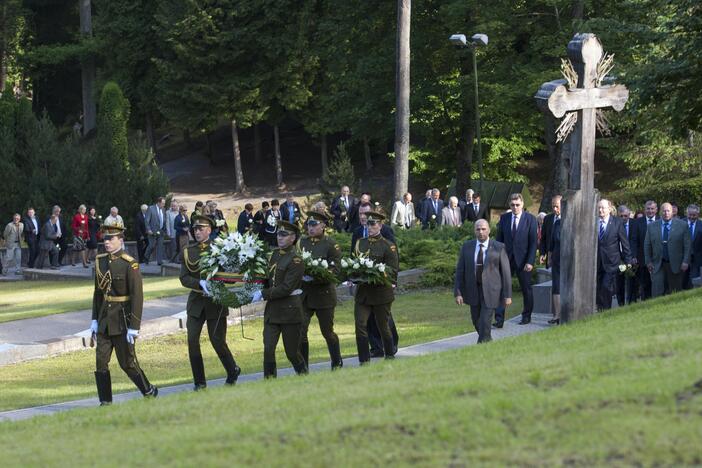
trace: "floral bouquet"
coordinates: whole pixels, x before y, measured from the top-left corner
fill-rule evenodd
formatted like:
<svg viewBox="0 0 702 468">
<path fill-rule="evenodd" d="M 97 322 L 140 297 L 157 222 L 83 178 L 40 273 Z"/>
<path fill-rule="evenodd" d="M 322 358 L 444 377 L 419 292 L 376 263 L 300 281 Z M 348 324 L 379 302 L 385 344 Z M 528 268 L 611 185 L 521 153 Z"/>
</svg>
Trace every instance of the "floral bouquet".
<svg viewBox="0 0 702 468">
<path fill-rule="evenodd" d="M 632 277 L 636 276 L 636 270 L 637 265 L 627 264 L 620 264 L 618 268 L 620 273 L 621 274 L 625 275 L 627 277 Z"/>
<path fill-rule="evenodd" d="M 392 269 L 385 264 L 380 262 L 375 262 L 366 255 L 362 254 L 358 256 L 342 258 L 341 262 L 341 270 L 342 274 L 355 284 L 365 283 L 366 284 L 381 286 L 391 286 L 392 282 L 389 274 Z"/>
<path fill-rule="evenodd" d="M 328 268 L 335 265 L 333 262 L 329 262 L 325 259 L 314 259 L 311 252 L 303 249 L 301 255 L 305 266 L 305 270 L 304 274 L 320 282 L 326 283 L 339 284 L 339 278 Z"/>
<path fill-rule="evenodd" d="M 239 307 L 251 303 L 254 293 L 262 289 L 266 273 L 268 262 L 267 250 L 265 244 L 254 235 L 247 233 L 243 235 L 236 232 L 230 234 L 222 233 L 211 243 L 210 248 L 201 254 L 202 271 L 207 281 L 207 287 L 214 301 L 219 304 L 229 307 Z"/>
</svg>

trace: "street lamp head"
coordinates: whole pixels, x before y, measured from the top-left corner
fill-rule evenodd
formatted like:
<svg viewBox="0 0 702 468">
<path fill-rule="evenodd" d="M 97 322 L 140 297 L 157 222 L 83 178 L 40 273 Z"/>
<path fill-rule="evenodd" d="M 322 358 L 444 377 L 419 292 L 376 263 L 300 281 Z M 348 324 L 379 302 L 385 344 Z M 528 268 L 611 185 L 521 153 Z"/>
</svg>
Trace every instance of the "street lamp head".
<svg viewBox="0 0 702 468">
<path fill-rule="evenodd" d="M 450 36 L 449 40 L 452 44 L 457 46 L 464 47 L 467 45 L 467 39 L 465 35 L 463 34 L 454 34 Z"/>
<path fill-rule="evenodd" d="M 482 34 L 478 33 L 480 34 L 474 34 L 471 38 L 471 40 L 475 45 L 480 46 L 487 46 L 488 44 L 488 37 L 486 34 Z"/>
</svg>

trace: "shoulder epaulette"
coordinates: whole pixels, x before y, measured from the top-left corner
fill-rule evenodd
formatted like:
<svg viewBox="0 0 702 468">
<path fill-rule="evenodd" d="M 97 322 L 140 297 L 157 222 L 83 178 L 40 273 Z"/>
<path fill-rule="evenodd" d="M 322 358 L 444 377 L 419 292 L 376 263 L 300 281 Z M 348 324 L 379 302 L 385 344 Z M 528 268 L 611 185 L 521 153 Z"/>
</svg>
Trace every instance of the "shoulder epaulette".
<svg viewBox="0 0 702 468">
<path fill-rule="evenodd" d="M 126 261 L 130 263 L 133 263 L 135 259 L 133 257 L 126 253 L 122 253 L 120 257 Z"/>
</svg>

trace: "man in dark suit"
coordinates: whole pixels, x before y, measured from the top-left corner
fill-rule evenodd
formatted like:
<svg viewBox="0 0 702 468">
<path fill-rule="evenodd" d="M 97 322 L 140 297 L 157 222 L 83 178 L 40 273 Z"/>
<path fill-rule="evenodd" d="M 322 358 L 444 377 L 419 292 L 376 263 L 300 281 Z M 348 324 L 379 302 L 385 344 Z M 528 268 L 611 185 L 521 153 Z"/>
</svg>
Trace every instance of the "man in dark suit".
<svg viewBox="0 0 702 468">
<path fill-rule="evenodd" d="M 338 232 L 349 231 L 350 223 L 350 215 L 357 207 L 357 201 L 354 197 L 350 195 L 350 190 L 348 186 L 343 186 L 341 189 L 340 195 L 333 200 L 331 204 L 330 211 L 334 218 L 333 223 L 334 229 Z"/>
<path fill-rule="evenodd" d="M 636 292 L 638 289 L 637 278 L 622 273 L 616 276 L 616 293 L 619 306 L 632 303 L 637 301 L 637 296 Z M 630 218 L 631 212 L 629 208 L 625 205 L 621 205 L 618 209 L 618 215 L 621 220 L 629 243 L 631 255 L 633 257 L 638 248 L 638 242 L 637 231 L 634 226 L 633 220 Z"/>
<path fill-rule="evenodd" d="M 39 253 L 40 224 L 38 218 L 36 217 L 34 208 L 30 207 L 27 211 L 27 214 L 23 220 L 24 230 L 24 237 L 27 244 L 29 252 L 29 258 L 27 264 L 28 268 L 34 268 L 35 263 Z"/>
<path fill-rule="evenodd" d="M 246 233 L 251 231 L 253 234 L 253 205 L 250 203 L 246 203 L 244 209 L 240 214 L 238 218 L 237 225 L 237 231 L 242 235 Z"/>
<path fill-rule="evenodd" d="M 301 226 L 301 212 L 299 204 L 294 200 L 294 196 L 289 193 L 286 196 L 286 200 L 280 207 L 281 216 L 283 220 L 288 222 L 299 227 Z"/>
<path fill-rule="evenodd" d="M 473 193 L 473 202 L 466 204 L 465 209 L 463 213 L 463 221 L 467 220 L 473 222 L 477 221 L 479 219 L 484 219 L 489 222 L 489 217 L 488 213 L 487 206 L 481 203 L 481 197 L 479 193 Z"/>
<path fill-rule="evenodd" d="M 371 204 L 371 194 L 364 191 L 361 195 L 358 201 L 351 208 L 348 215 L 349 217 L 349 231 L 353 233 L 361 225 L 360 218 L 359 209 L 362 204 Z"/>
<path fill-rule="evenodd" d="M 361 225 L 352 232 L 351 251 L 352 256 L 356 251 L 356 246 L 359 240 L 369 236 L 366 213 L 373 211 L 370 203 L 363 203 L 358 207 L 359 219 Z M 368 337 L 370 345 L 372 357 L 382 357 L 384 353 L 380 331 L 371 315 L 368 325 Z M 393 229 L 383 223 L 380 230 L 380 235 L 392 243 L 396 243 Z M 399 339 L 399 335 L 394 321 L 391 314 L 388 321 L 393 338 L 393 342 L 395 351 L 397 350 Z"/>
<path fill-rule="evenodd" d="M 673 216 L 672 204 L 664 202 L 661 207 L 661 218 L 648 226 L 644 245 L 645 265 L 651 274 L 652 290 L 652 296 L 656 297 L 681 290 L 683 285 L 682 281 L 684 272 L 688 270 L 690 262 L 691 241 L 687 223 Z"/>
<path fill-rule="evenodd" d="M 425 218 L 424 217 L 427 210 L 424 205 L 431 201 L 432 197 L 432 190 L 430 189 L 425 192 L 425 197 L 418 202 L 415 207 L 416 212 L 415 213 L 416 217 L 420 222 L 423 226 L 425 222 Z"/>
<path fill-rule="evenodd" d="M 478 334 L 478 343 L 491 342 L 491 323 L 495 309 L 503 303 L 505 307 L 511 305 L 511 274 L 509 261 L 504 244 L 489 240 L 490 227 L 487 221 L 481 219 L 476 222 L 474 227 L 476 239 L 467 241 L 462 245 L 456 269 L 454 291 L 456 302 L 459 306 L 465 304 L 470 305 L 472 322 Z"/>
<path fill-rule="evenodd" d="M 146 223 L 146 214 L 148 207 L 146 204 L 142 204 L 139 211 L 135 217 L 135 234 L 137 242 L 138 263 L 145 263 L 145 254 L 148 241 Z"/>
<path fill-rule="evenodd" d="M 440 192 L 437 188 L 433 188 L 431 195 L 431 199 L 423 203 L 422 226 L 423 229 L 434 228 L 441 225 L 442 213 L 441 215 L 444 205 L 443 200 L 440 199 Z"/>
<path fill-rule="evenodd" d="M 542 228 L 542 234 L 540 239 L 539 250 L 541 256 L 540 261 L 551 269 L 551 301 L 553 318 L 548 321 L 549 324 L 560 324 L 560 244 L 561 222 L 561 207 L 562 195 L 554 195 L 552 198 L 552 213 L 546 216 Z"/>
<path fill-rule="evenodd" d="M 58 255 L 58 265 L 61 266 L 65 255 L 67 251 L 69 231 L 66 223 L 63 216 L 61 214 L 62 210 L 60 206 L 56 205 L 52 209 L 52 214 L 56 216 L 56 222 L 55 224 L 58 230 L 56 234 L 56 242 L 58 245 L 59 250 Z"/>
<path fill-rule="evenodd" d="M 154 250 L 156 250 L 157 264 L 162 265 L 163 259 L 164 247 L 163 243 L 166 231 L 165 226 L 166 226 L 165 197 L 158 197 L 154 204 L 148 207 L 145 217 L 146 230 L 148 235 L 148 245 L 145 252 L 145 262 L 147 265 L 150 261 Z"/>
<path fill-rule="evenodd" d="M 641 300 L 646 300 L 652 297 L 651 276 L 646 266 L 644 251 L 644 244 L 647 231 L 647 226 L 660 218 L 657 217 L 658 211 L 658 207 L 656 202 L 652 200 L 648 200 L 645 204 L 645 216 L 635 220 L 633 226 L 636 231 L 636 240 L 637 238 L 636 250 L 632 250 L 632 264 L 638 265 L 637 274 L 637 281 L 639 289 L 638 294 Z"/>
<path fill-rule="evenodd" d="M 612 302 L 612 297 L 615 293 L 615 286 L 616 276 L 620 274 L 619 269 L 620 264 L 629 264 L 631 260 L 630 248 L 624 226 L 620 219 L 612 215 L 612 207 L 609 200 L 603 199 L 598 202 L 597 208 L 598 212 L 597 229 L 598 234 L 597 251 L 597 282 L 596 301 L 598 310 L 606 310 L 611 308 Z"/>
<path fill-rule="evenodd" d="M 470 189 L 466 189 L 465 198 L 459 199 L 459 206 L 461 213 L 463 217 L 461 221 L 464 222 L 466 221 L 465 215 L 466 213 L 466 209 L 467 205 L 473 203 L 474 190 Z"/>
<path fill-rule="evenodd" d="M 510 197 L 510 205 L 511 211 L 502 215 L 498 223 L 498 231 L 496 240 L 504 244 L 510 261 L 511 273 L 517 277 L 521 288 L 524 302 L 520 325 L 530 324 L 533 307 L 533 295 L 531 281 L 532 272 L 536 254 L 537 244 L 537 221 L 535 217 L 524 210 L 524 203 L 522 195 L 514 192 Z M 498 307 L 495 314 L 495 324 L 496 328 L 502 328 L 504 321 L 504 307 Z"/>
<path fill-rule="evenodd" d="M 700 269 L 702 266 L 702 221 L 699 220 L 699 215 L 700 209 L 698 205 L 692 204 L 686 208 L 687 216 L 686 220 L 691 239 L 691 247 L 690 268 L 685 272 L 684 276 L 683 285 L 684 289 L 692 289 L 692 279 L 700 276 Z M 26 222 L 25 227 L 26 230 Z"/>
</svg>

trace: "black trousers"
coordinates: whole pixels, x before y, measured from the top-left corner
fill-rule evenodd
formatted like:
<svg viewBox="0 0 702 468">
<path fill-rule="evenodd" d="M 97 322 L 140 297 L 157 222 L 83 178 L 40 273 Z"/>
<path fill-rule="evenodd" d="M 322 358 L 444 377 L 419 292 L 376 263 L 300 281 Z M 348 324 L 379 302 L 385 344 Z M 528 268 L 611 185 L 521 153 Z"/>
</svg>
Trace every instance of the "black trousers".
<svg viewBox="0 0 702 468">
<path fill-rule="evenodd" d="M 637 272 L 638 286 L 638 294 L 641 300 L 646 300 L 652 298 L 652 287 L 651 276 L 646 266 L 643 262 L 640 262 Z"/>
<path fill-rule="evenodd" d="M 379 329 L 376 323 L 375 318 L 373 313 L 370 314 L 367 324 L 368 337 L 371 353 L 377 353 L 384 352 L 383 349 L 382 337 Z M 399 337 L 395 322 L 391 314 L 389 315 L 388 322 L 392 336 L 393 348 L 395 353 L 397 352 L 399 341 Z"/>
<path fill-rule="evenodd" d="M 638 280 L 637 276 L 629 277 L 623 274 L 618 274 L 616 278 L 616 295 L 619 306 L 621 306 L 632 303 L 637 301 Z"/>
<path fill-rule="evenodd" d="M 35 263 L 39 255 L 39 243 L 36 238 L 32 240 L 28 240 L 27 245 L 28 245 L 29 257 L 27 264 L 29 268 L 34 268 Z"/>
<path fill-rule="evenodd" d="M 523 309 L 521 314 L 523 319 L 530 320 L 533 309 L 533 293 L 531 281 L 532 279 L 532 272 L 527 272 L 522 268 L 519 270 L 513 260 L 511 260 L 510 265 L 512 275 L 518 279 L 523 298 Z M 495 322 L 500 325 L 504 324 L 505 316 L 505 310 L 504 306 L 499 306 L 495 311 Z"/>
<path fill-rule="evenodd" d="M 105 372 L 109 370 L 109 364 L 113 350 L 114 350 L 119 364 L 121 368 L 137 386 L 143 393 L 149 389 L 150 385 L 143 371 L 137 363 L 135 348 L 133 344 L 129 344 L 126 340 L 126 334 L 114 335 L 111 336 L 103 333 L 97 333 L 96 348 L 96 371 L 101 372 Z"/>
<path fill-rule="evenodd" d="M 141 239 L 137 239 L 137 251 L 138 259 L 139 263 L 144 263 L 145 259 L 145 254 L 147 247 L 148 242 L 146 238 L 139 238 Z"/>
<path fill-rule="evenodd" d="M 236 363 L 226 342 L 227 319 L 223 316 L 218 319 L 206 319 L 203 317 L 194 317 L 188 316 L 186 321 L 188 344 L 188 352 L 195 385 L 206 385 L 206 379 L 200 343 L 200 338 L 203 327 L 206 321 L 209 338 L 212 346 L 226 371 L 228 376 L 233 376 L 236 372 Z"/>
<path fill-rule="evenodd" d="M 612 308 L 612 297 L 615 293 L 615 283 L 617 272 L 609 272 L 602 270 L 598 270 L 597 275 L 597 282 L 596 301 L 598 310 L 607 310 Z"/>
<path fill-rule="evenodd" d="M 482 343 L 492 341 L 491 332 L 491 328 L 492 320 L 495 309 L 488 307 L 485 303 L 482 287 L 477 284 L 477 289 L 479 297 L 479 304 L 470 306 L 472 323 L 475 329 L 478 333 L 478 343 Z"/>
<path fill-rule="evenodd" d="M 276 356 L 275 356 L 277 345 L 282 334 L 284 349 L 287 357 L 294 368 L 304 367 L 305 363 L 300 351 L 300 347 L 302 328 L 302 323 L 284 324 L 276 324 L 265 322 L 263 332 L 264 354 L 264 364 L 275 365 L 276 361 Z"/>
</svg>

